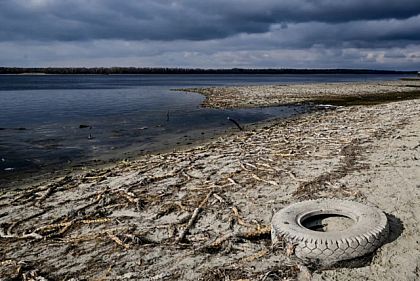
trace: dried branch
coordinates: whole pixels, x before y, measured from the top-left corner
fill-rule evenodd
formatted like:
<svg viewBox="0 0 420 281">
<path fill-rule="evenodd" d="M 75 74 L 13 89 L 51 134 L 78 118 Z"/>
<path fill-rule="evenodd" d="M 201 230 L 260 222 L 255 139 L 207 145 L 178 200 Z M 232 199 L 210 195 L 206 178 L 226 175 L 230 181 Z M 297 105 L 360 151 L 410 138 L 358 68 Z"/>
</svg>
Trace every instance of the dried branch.
<svg viewBox="0 0 420 281">
<path fill-rule="evenodd" d="M 183 231 L 181 232 L 179 236 L 176 240 L 177 243 L 182 242 L 192 226 L 194 225 L 198 217 L 198 216 L 204 207 L 207 203 L 210 197 L 213 193 L 213 190 L 212 189 L 207 195 L 201 202 L 197 208 L 194 211 L 187 225 Z"/>
</svg>

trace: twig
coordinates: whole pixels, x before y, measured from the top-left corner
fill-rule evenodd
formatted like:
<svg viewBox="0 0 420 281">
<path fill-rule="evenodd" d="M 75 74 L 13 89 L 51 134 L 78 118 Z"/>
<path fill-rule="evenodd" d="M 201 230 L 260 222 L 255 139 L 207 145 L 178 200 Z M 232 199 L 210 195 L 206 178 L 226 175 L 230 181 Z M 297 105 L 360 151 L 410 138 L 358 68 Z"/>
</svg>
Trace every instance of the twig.
<svg viewBox="0 0 420 281">
<path fill-rule="evenodd" d="M 278 183 L 274 181 L 269 181 L 262 179 L 256 175 L 254 174 L 252 174 L 252 177 L 257 180 L 263 182 L 276 186 L 278 186 Z"/>
<path fill-rule="evenodd" d="M 208 248 L 217 248 L 221 246 L 224 242 L 236 236 L 236 234 L 232 233 L 228 233 L 218 238 L 209 245 L 205 247 Z"/>
<path fill-rule="evenodd" d="M 271 226 L 265 226 L 258 229 L 240 233 L 237 234 L 237 237 L 241 238 L 250 239 L 257 239 L 263 236 L 266 236 L 270 234 L 271 232 Z"/>
<path fill-rule="evenodd" d="M 305 182 L 305 180 L 300 179 L 299 180 L 296 176 L 292 171 L 285 169 L 279 169 L 277 170 L 282 171 L 286 173 L 294 180 L 298 182 Z"/>
<path fill-rule="evenodd" d="M 228 178 L 226 179 L 234 185 L 238 185 L 238 183 L 234 180 L 232 178 Z"/>
<path fill-rule="evenodd" d="M 186 234 L 189 232 L 190 228 L 194 225 L 196 221 L 198 216 L 202 210 L 205 205 L 208 201 L 210 197 L 213 193 L 213 189 L 212 191 L 210 191 L 200 204 L 194 211 L 185 229 L 181 232 L 179 236 L 176 240 L 177 243 L 182 242 L 185 238 Z"/>
<path fill-rule="evenodd" d="M 129 245 L 126 244 L 120 239 L 115 235 L 109 232 L 107 233 L 109 238 L 119 245 L 123 247 L 128 250 L 129 249 Z"/>
<path fill-rule="evenodd" d="M 26 221 L 30 220 L 34 218 L 42 215 L 49 211 L 49 207 L 48 209 L 44 209 L 44 210 L 40 212 L 23 219 L 19 221 L 14 222 L 12 225 L 11 224 L 7 230 L 7 234 L 13 236 L 12 232 L 15 227 L 21 223 L 25 222 Z"/>
<path fill-rule="evenodd" d="M 19 236 L 20 235 L 10 234 L 4 234 L 4 233 L 0 228 L 0 238 L 9 239 L 41 239 L 45 238 L 41 235 L 34 232 L 28 234 L 24 234 Z"/>
<path fill-rule="evenodd" d="M 108 229 L 103 230 L 98 232 L 90 233 L 83 235 L 76 236 L 63 239 L 61 241 L 69 243 L 71 242 L 86 241 L 94 239 L 99 236 L 110 233 L 118 231 L 127 231 L 128 227 L 126 226 L 122 227 L 120 227 Z"/>
<path fill-rule="evenodd" d="M 245 162 L 243 164 L 248 166 L 254 169 L 258 169 L 255 165 Z"/>
<path fill-rule="evenodd" d="M 227 117 L 227 121 L 228 120 L 232 122 L 237 126 L 240 131 L 243 131 L 243 129 L 238 122 L 233 119 L 229 117 Z"/>
<path fill-rule="evenodd" d="M 250 227 L 252 227 L 252 225 L 247 223 L 240 217 L 239 212 L 237 208 L 238 207 L 233 206 L 231 210 L 232 210 L 233 215 L 239 225 Z"/>
<path fill-rule="evenodd" d="M 253 255 L 246 257 L 242 259 L 242 262 L 250 262 L 260 258 L 268 254 L 270 252 L 267 250 L 262 250 Z"/>
<path fill-rule="evenodd" d="M 221 203 L 225 203 L 226 202 L 222 197 L 215 193 L 212 195 Z"/>
<path fill-rule="evenodd" d="M 36 206 L 40 206 L 43 201 L 53 193 L 54 193 L 55 189 L 59 186 L 53 186 L 49 188 L 48 188 L 46 192 L 39 198 L 35 204 Z"/>
<path fill-rule="evenodd" d="M 213 250 L 221 248 L 224 242 L 225 242 L 232 239 L 245 239 L 250 240 L 264 238 L 271 233 L 271 226 L 264 226 L 262 228 L 245 232 L 232 232 L 222 235 L 212 242 L 205 245 L 197 249 L 196 251 L 200 251 L 204 249 L 207 250 Z"/>
<path fill-rule="evenodd" d="M 80 222 L 84 224 L 91 224 L 100 223 L 104 223 L 112 221 L 112 219 L 110 218 L 99 218 L 97 219 L 93 219 L 81 220 Z"/>
<path fill-rule="evenodd" d="M 159 274 L 149 278 L 148 280 L 152 281 L 159 280 L 163 279 L 164 278 L 170 277 L 172 274 L 168 272 L 164 272 L 164 273 Z"/>
</svg>

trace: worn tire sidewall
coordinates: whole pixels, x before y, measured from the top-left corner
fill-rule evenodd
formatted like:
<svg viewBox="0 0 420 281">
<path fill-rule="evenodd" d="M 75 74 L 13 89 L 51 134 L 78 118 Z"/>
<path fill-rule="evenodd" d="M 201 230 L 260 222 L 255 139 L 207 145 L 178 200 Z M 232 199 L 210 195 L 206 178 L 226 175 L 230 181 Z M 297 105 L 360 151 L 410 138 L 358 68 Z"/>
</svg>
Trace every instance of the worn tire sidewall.
<svg viewBox="0 0 420 281">
<path fill-rule="evenodd" d="M 294 249 L 294 253 L 299 259 L 310 261 L 316 261 L 323 264 L 332 264 L 342 260 L 345 260 L 363 256 L 374 251 L 383 244 L 388 236 L 389 229 L 387 217 L 380 209 L 352 201 L 333 199 L 320 199 L 299 202 L 286 207 L 274 215 L 272 221 L 272 240 L 274 244 L 281 240 L 293 245 Z M 302 226 L 301 222 L 302 218 L 320 214 L 333 214 L 345 216 L 354 220 L 355 222 L 352 226 L 344 231 L 326 232 L 320 232 L 311 230 Z"/>
</svg>

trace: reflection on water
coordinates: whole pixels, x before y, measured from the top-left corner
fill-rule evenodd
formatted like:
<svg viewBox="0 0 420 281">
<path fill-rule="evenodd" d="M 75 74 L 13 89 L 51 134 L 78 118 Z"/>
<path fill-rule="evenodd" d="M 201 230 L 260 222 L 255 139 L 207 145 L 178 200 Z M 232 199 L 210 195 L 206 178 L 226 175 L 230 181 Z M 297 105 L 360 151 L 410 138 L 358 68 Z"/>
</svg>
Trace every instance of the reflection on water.
<svg viewBox="0 0 420 281">
<path fill-rule="evenodd" d="M 125 157 L 123 152 L 138 153 L 170 148 L 178 144 L 187 144 L 200 139 L 206 139 L 218 132 L 228 129 L 235 130 L 235 125 L 228 121 L 226 117 L 230 117 L 242 124 L 252 123 L 275 117 L 286 117 L 305 111 L 303 107 L 293 106 L 251 109 L 227 110 L 206 109 L 199 106 L 203 99 L 199 94 L 169 91 L 173 88 L 250 84 L 271 84 L 280 83 L 352 81 L 384 79 L 382 76 L 332 75 L 186 75 L 126 75 L 124 76 L 0 76 L 0 185 L 6 182 L 10 174 L 28 171 L 38 171 L 44 168 L 94 159 L 106 159 L 110 157 Z M 385 79 L 395 79 L 399 76 L 386 76 Z"/>
</svg>

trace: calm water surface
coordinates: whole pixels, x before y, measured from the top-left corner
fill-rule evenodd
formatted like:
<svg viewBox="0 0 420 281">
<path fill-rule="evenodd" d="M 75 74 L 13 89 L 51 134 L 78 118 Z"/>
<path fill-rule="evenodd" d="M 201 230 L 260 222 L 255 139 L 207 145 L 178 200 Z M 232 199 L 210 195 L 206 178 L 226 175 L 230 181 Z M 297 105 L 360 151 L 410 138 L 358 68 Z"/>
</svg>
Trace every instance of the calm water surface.
<svg viewBox="0 0 420 281">
<path fill-rule="evenodd" d="M 145 152 L 171 148 L 177 145 L 208 138 L 216 133 L 226 130 L 236 130 L 235 126 L 226 119 L 230 117 L 243 124 L 247 124 L 278 117 L 287 117 L 306 111 L 304 107 L 292 106 L 252 109 L 228 110 L 205 109 L 200 107 L 203 97 L 197 94 L 171 91 L 176 88 L 239 85 L 274 84 L 382 80 L 399 79 L 400 76 L 388 75 L 384 76 L 374 75 L 137 75 L 95 76 L 91 75 L 59 76 L 6 76 L 0 76 L 0 186 L 6 184 L 10 177 L 21 172 L 37 172 L 53 167 L 58 168 L 68 164 L 73 164 L 96 159 L 123 158 L 127 155 L 140 154 Z"/>
</svg>

